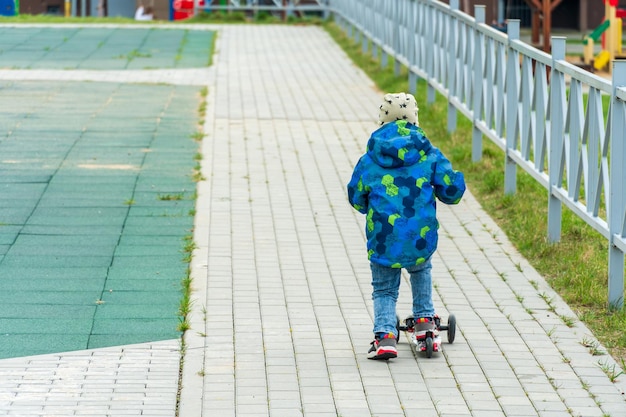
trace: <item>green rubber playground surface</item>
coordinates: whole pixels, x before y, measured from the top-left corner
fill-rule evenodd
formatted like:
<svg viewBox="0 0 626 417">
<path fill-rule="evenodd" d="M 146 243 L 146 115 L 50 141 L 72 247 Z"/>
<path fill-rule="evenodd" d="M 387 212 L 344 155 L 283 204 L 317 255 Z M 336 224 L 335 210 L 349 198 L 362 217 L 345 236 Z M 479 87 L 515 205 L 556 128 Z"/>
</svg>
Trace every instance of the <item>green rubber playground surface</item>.
<svg viewBox="0 0 626 417">
<path fill-rule="evenodd" d="M 178 29 L 136 28 L 65 28 L 56 27 L 0 27 L 0 69 L 78 69 L 101 70 L 174 68 L 194 68 L 207 66 L 212 52 L 212 40 L 214 32 Z"/>
<path fill-rule="evenodd" d="M 191 136 L 197 129 L 199 87 L 182 86 L 83 82 L 0 82 L 0 358 L 68 351 L 179 338 L 177 313 L 181 296 L 181 281 L 188 273 L 183 251 L 184 239 L 192 231 L 195 187 L 192 175 L 198 144 Z M 86 31 L 62 30 L 72 38 Z M 73 62 L 96 62 L 80 58 Z"/>
</svg>

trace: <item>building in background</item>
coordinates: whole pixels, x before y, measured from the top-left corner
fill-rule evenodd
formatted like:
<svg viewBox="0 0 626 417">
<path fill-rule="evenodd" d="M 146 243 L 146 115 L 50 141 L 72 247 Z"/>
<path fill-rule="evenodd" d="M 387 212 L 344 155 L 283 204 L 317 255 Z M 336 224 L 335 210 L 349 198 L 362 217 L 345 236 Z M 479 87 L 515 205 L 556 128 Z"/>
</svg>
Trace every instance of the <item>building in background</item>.
<svg viewBox="0 0 626 417">
<path fill-rule="evenodd" d="M 19 14 L 25 14 L 36 15 L 43 14 L 63 16 L 65 12 L 65 0 L 19 0 Z M 72 0 L 70 4 L 75 4 L 75 16 L 97 16 L 97 10 L 94 14 L 90 9 L 91 3 L 94 3 L 94 12 L 99 0 Z"/>
</svg>

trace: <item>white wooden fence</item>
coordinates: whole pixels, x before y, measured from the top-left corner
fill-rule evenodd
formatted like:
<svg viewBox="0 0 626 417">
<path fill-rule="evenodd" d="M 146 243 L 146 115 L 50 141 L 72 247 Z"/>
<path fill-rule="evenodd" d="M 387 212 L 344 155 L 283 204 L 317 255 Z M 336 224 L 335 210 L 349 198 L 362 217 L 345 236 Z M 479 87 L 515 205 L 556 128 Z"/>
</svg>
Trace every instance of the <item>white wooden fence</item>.
<svg viewBox="0 0 626 417">
<path fill-rule="evenodd" d="M 381 59 L 381 63 L 386 66 L 392 58 L 397 68 L 408 67 L 410 88 L 414 92 L 419 77 L 427 82 L 428 100 L 433 101 L 437 92 L 445 96 L 449 103 L 448 130 L 455 130 L 459 113 L 473 122 L 473 161 L 481 159 L 483 139 L 489 139 L 502 150 L 506 158 L 504 193 L 516 193 L 516 173 L 520 167 L 546 188 L 548 195 L 548 238 L 552 243 L 560 240 L 563 207 L 572 211 L 608 240 L 608 299 L 610 308 L 622 308 L 624 296 L 624 257 L 626 243 L 626 61 L 614 61 L 612 82 L 588 72 L 565 61 L 566 38 L 552 37 L 552 56 L 520 41 L 519 21 L 510 21 L 506 35 L 485 23 L 485 6 L 475 6 L 475 18 L 459 11 L 459 0 L 451 0 L 450 5 L 433 0 L 330 0 L 331 11 L 343 29 L 361 44 L 363 51 Z"/>
</svg>

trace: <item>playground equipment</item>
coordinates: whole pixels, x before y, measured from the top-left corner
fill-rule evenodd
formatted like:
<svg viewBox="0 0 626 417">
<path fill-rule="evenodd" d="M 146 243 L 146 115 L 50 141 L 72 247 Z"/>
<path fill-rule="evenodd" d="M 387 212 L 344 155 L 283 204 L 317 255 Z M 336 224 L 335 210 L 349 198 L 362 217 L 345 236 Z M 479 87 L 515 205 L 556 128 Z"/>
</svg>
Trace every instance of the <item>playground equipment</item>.
<svg viewBox="0 0 626 417">
<path fill-rule="evenodd" d="M 622 19 L 626 17 L 626 9 L 617 9 L 618 0 L 605 0 L 605 20 L 590 34 L 586 36 L 583 41 L 584 47 L 584 55 L 583 60 L 586 65 L 592 65 L 597 70 L 601 70 L 608 66 L 610 72 L 610 63 L 617 58 L 625 57 L 626 53 L 622 49 Z M 598 54 L 594 56 L 594 45 L 601 39 L 602 41 L 602 49 Z"/>
<path fill-rule="evenodd" d="M 196 6 L 201 7 L 205 7 L 204 0 L 173 0 L 171 4 L 172 4 L 171 16 L 172 20 L 181 20 L 189 18 L 194 16 Z"/>
</svg>

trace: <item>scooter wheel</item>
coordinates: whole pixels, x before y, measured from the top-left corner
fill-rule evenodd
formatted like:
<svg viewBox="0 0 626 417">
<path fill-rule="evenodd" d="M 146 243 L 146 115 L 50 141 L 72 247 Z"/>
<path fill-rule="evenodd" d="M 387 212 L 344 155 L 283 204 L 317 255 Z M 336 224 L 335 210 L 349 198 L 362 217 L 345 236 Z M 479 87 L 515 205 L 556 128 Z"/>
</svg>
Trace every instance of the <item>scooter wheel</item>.
<svg viewBox="0 0 626 417">
<path fill-rule="evenodd" d="M 453 343 L 455 339 L 456 329 L 456 319 L 454 314 L 451 314 L 448 319 L 448 324 L 447 335 L 448 343 L 452 344 Z"/>
<path fill-rule="evenodd" d="M 426 354 L 428 358 L 431 358 L 433 353 L 433 340 L 430 336 L 425 339 Z"/>
</svg>

